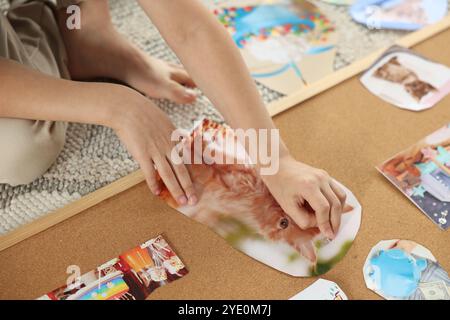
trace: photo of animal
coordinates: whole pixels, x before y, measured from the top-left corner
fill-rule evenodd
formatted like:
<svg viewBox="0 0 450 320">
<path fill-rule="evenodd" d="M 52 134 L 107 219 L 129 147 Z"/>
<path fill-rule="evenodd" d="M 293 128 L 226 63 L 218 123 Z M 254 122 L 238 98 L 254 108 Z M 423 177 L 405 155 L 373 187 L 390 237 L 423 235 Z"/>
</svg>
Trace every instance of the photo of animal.
<svg viewBox="0 0 450 320">
<path fill-rule="evenodd" d="M 396 21 L 410 23 L 414 23 L 418 24 L 423 25 L 427 24 L 428 19 L 427 14 L 423 7 L 423 0 L 403 0 L 399 1 L 394 1 L 390 4 L 385 4 L 376 8 L 379 10 L 374 10 L 375 19 Z"/>
<path fill-rule="evenodd" d="M 425 96 L 432 92 L 436 92 L 437 90 L 434 86 L 420 79 L 415 72 L 403 66 L 399 61 L 397 56 L 394 56 L 386 63 L 377 69 L 374 73 L 374 77 L 395 83 L 403 85 L 404 89 L 418 102 Z"/>
<path fill-rule="evenodd" d="M 433 24 L 445 17 L 447 10 L 448 4 L 447 0 L 357 0 L 350 8 L 350 14 L 354 20 L 365 25 L 371 29 L 382 29 L 409 30 L 411 31 L 420 29 L 425 26 Z"/>
<path fill-rule="evenodd" d="M 411 50 L 400 46 L 394 45 L 383 53 L 361 77 L 360 80 L 367 90 L 381 99 L 397 107 L 408 110 L 415 111 L 421 111 L 431 108 L 441 101 L 450 91 L 450 68 L 445 65 L 435 62 Z"/>
<path fill-rule="evenodd" d="M 180 207 L 166 188 L 159 196 L 171 206 L 187 216 L 211 228 L 238 249 L 242 250 L 243 244 L 249 239 L 260 242 L 282 244 L 288 252 L 296 257 L 309 267 L 307 271 L 300 271 L 301 276 L 307 276 L 320 258 L 316 248 L 328 243 L 322 239 L 318 228 L 303 230 L 285 213 L 270 193 L 256 169 L 252 166 L 247 164 L 209 164 L 204 163 L 190 165 L 190 173 L 199 197 L 198 203 L 194 206 L 184 206 Z M 346 215 L 355 216 L 356 231 L 359 227 L 360 209 L 358 202 L 347 204 L 344 210 Z M 222 134 L 222 127 L 206 120 L 199 127 L 203 129 L 210 128 L 215 128 L 217 134 Z M 316 249 L 316 254 L 303 257 L 305 245 Z M 199 135 L 195 135 L 193 139 L 204 138 Z M 211 141 L 203 141 L 203 145 L 208 145 Z M 354 235 L 350 234 L 348 238 L 353 240 Z M 219 146 L 215 151 L 223 152 Z M 253 252 L 245 251 L 251 257 Z"/>
</svg>

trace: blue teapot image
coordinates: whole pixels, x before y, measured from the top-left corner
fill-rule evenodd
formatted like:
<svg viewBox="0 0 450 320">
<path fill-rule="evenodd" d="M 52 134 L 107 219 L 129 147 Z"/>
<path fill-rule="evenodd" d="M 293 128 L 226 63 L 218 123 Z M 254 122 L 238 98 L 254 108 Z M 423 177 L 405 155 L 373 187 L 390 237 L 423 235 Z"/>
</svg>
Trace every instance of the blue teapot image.
<svg viewBox="0 0 450 320">
<path fill-rule="evenodd" d="M 382 250 L 370 259 L 369 277 L 373 280 L 379 291 L 388 296 L 396 298 L 405 298 L 414 293 L 418 286 L 421 276 L 422 271 L 426 268 L 427 264 L 426 259 L 419 258 L 415 258 L 401 249 L 390 249 L 388 250 Z"/>
</svg>

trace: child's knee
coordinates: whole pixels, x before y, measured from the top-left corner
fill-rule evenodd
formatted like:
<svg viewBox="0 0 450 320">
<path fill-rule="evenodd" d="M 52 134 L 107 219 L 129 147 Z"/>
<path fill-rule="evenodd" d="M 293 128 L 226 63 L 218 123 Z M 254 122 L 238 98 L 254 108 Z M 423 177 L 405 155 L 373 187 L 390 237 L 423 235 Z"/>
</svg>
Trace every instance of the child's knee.
<svg viewBox="0 0 450 320">
<path fill-rule="evenodd" d="M 13 186 L 27 184 L 33 181 L 44 174 L 55 161 L 63 147 L 65 140 L 66 124 L 58 122 L 37 121 L 14 119 L 0 119 L 0 148 L 2 155 L 0 158 L 0 183 L 9 184 Z"/>
</svg>

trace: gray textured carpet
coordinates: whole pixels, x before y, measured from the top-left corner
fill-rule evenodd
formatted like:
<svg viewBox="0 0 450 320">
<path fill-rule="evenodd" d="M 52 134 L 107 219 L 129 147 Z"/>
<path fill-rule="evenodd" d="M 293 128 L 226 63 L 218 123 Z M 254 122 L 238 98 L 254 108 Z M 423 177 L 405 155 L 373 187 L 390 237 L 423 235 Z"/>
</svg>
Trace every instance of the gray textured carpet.
<svg viewBox="0 0 450 320">
<path fill-rule="evenodd" d="M 14 187 L 0 184 L 0 235 L 42 216 L 108 184 L 136 170 L 138 166 L 126 151 L 111 129 L 105 127 L 79 124 L 71 124 L 68 129 L 66 146 L 57 161 L 44 176 L 29 185 Z M 336 69 L 343 67 L 379 48 L 391 44 L 406 33 L 395 31 L 369 30 L 363 26 L 353 23 L 347 13 L 347 8 L 332 5 L 313 0 L 336 25 L 340 38 L 335 65 Z M 151 55 L 171 61 L 176 62 L 177 58 L 168 48 L 156 30 L 134 1 L 124 0 L 110 0 L 112 15 L 118 29 Z M 190 129 L 195 121 L 203 117 L 207 117 L 220 121 L 221 117 L 205 97 L 201 97 L 195 105 L 176 105 L 163 101 L 157 101 L 158 105 L 166 112 L 177 126 Z M 259 85 L 263 98 L 267 102 L 280 98 L 281 95 Z M 7 0 L 0 0 L 0 9 L 7 9 Z"/>
</svg>

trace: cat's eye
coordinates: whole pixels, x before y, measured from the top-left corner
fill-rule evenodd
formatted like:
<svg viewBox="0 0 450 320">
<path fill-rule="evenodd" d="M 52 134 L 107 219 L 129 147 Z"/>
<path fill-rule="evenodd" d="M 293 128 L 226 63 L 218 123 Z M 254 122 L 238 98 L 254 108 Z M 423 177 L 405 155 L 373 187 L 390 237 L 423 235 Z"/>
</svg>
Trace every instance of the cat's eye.
<svg viewBox="0 0 450 320">
<path fill-rule="evenodd" d="M 282 218 L 279 223 L 279 228 L 282 229 L 286 229 L 289 225 L 289 220 L 286 218 Z"/>
</svg>

